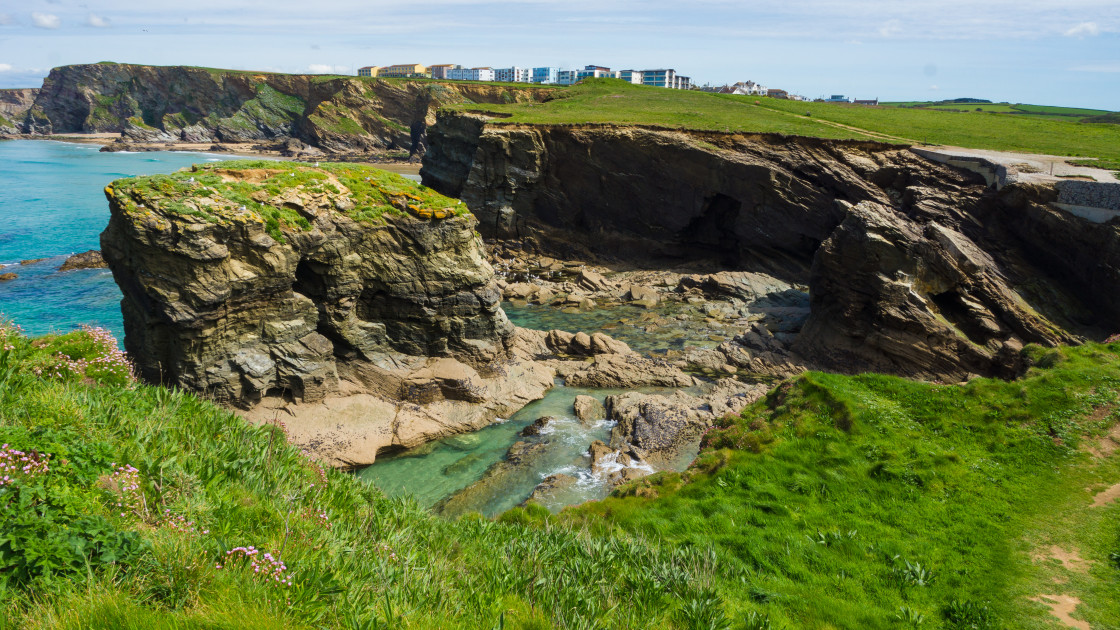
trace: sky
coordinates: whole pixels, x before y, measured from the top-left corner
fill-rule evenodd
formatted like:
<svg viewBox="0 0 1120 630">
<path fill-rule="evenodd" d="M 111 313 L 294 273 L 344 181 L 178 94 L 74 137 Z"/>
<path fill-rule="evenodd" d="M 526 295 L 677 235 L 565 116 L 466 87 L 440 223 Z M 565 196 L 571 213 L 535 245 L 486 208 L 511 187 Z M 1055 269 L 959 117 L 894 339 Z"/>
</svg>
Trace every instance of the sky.
<svg viewBox="0 0 1120 630">
<path fill-rule="evenodd" d="M 106 61 L 159 65 L 190 65 L 279 72 L 355 74 L 358 67 L 369 65 L 458 63 L 467 66 L 556 66 L 572 68 L 593 64 L 619 69 L 673 68 L 703 86 L 750 80 L 813 98 L 834 94 L 885 100 L 935 100 L 968 97 L 1001 101 L 1120 110 L 1120 0 L 687 0 L 490 0 L 361 0 L 199 0 L 168 2 L 157 0 L 0 0 L 0 87 L 38 87 L 53 66 Z"/>
</svg>

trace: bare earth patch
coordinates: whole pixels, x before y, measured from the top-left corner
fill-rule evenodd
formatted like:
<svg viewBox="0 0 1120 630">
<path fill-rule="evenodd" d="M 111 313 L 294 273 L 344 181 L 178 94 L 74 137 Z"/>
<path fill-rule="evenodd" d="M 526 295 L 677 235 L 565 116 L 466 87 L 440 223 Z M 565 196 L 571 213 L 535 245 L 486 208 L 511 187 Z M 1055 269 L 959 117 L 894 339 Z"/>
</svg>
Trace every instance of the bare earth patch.
<svg viewBox="0 0 1120 630">
<path fill-rule="evenodd" d="M 1090 563 L 1079 556 L 1079 552 L 1076 548 L 1066 549 L 1055 545 L 1043 550 L 1039 551 L 1032 556 L 1032 560 L 1036 562 L 1052 559 L 1058 560 L 1066 570 L 1081 573 L 1086 573 L 1090 567 Z"/>
<path fill-rule="evenodd" d="M 1090 507 L 1102 507 L 1120 498 L 1120 482 L 1095 495 L 1093 502 Z"/>
<path fill-rule="evenodd" d="M 1043 594 L 1028 599 L 1042 604 L 1050 608 L 1052 614 L 1068 627 L 1083 630 L 1092 630 L 1090 625 L 1084 621 L 1072 618 L 1071 614 L 1081 602 L 1079 598 L 1068 595 L 1056 595 Z"/>
<path fill-rule="evenodd" d="M 1120 424 L 1117 424 L 1107 433 L 1098 440 L 1096 444 L 1087 448 L 1088 452 L 1097 458 L 1102 459 L 1109 457 L 1120 448 Z"/>
</svg>

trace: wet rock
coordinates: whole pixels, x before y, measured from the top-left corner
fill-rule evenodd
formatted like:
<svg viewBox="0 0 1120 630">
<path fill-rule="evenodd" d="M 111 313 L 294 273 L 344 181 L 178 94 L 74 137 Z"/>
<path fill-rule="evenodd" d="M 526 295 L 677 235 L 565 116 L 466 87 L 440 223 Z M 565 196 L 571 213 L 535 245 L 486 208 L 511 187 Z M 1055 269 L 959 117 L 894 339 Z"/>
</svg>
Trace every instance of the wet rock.
<svg viewBox="0 0 1120 630">
<path fill-rule="evenodd" d="M 15 273 L 11 272 L 8 272 L 0 274 L 0 282 L 5 282 L 14 280 L 19 276 Z"/>
<path fill-rule="evenodd" d="M 614 450 L 609 446 L 600 440 L 594 440 L 589 447 L 588 454 L 591 460 L 591 468 L 592 474 L 599 475 L 605 473 L 605 467 L 608 463 L 613 464 L 616 454 Z"/>
<path fill-rule="evenodd" d="M 556 418 L 552 416 L 545 416 L 538 418 L 531 424 L 523 429 L 519 434 L 524 437 L 529 437 L 541 435 L 543 429 L 550 423 L 556 420 Z"/>
<path fill-rule="evenodd" d="M 574 399 L 573 406 L 574 414 L 582 423 L 587 424 L 593 421 L 605 418 L 605 409 L 602 403 L 590 396 L 583 395 L 579 395 Z"/>
<path fill-rule="evenodd" d="M 31 265 L 37 263 L 47 260 L 47 258 L 36 258 L 34 259 L 28 259 L 20 261 L 20 265 L 23 266 Z"/>
<path fill-rule="evenodd" d="M 698 439 L 713 422 L 713 412 L 703 408 L 703 400 L 678 391 L 669 396 L 629 392 L 624 394 L 608 396 L 605 404 L 609 418 L 619 423 L 612 429 L 611 446 L 617 449 L 633 445 L 653 457 L 668 460 L 673 458 L 679 451 Z"/>
<path fill-rule="evenodd" d="M 568 489 L 575 485 L 578 480 L 573 476 L 561 473 L 547 476 L 532 492 L 527 501 L 531 501 L 544 504 L 552 503 L 555 499 L 555 495 Z"/>
<path fill-rule="evenodd" d="M 99 250 L 90 250 L 86 252 L 73 255 L 67 258 L 58 271 L 63 272 L 74 270 L 83 269 L 104 268 L 108 266 Z"/>
<path fill-rule="evenodd" d="M 437 504 L 433 509 L 437 513 L 450 518 L 458 517 L 468 512 L 472 506 L 482 503 L 481 498 L 498 495 L 512 482 L 512 478 L 523 478 L 527 475 L 531 475 L 534 462 L 549 448 L 547 443 L 518 441 L 508 450 L 506 459 L 489 467 L 480 480 Z"/>
<path fill-rule="evenodd" d="M 660 293 L 654 289 L 650 287 L 635 285 L 631 285 L 626 297 L 629 301 L 643 304 L 647 306 L 654 306 L 660 302 Z"/>
</svg>

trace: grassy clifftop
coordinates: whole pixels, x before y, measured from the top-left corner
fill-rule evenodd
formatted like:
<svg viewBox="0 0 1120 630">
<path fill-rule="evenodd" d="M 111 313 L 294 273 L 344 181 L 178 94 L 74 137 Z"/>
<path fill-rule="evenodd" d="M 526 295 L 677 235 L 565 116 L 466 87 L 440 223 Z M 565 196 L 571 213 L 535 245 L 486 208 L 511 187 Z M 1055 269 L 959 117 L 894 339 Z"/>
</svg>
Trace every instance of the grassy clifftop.
<svg viewBox="0 0 1120 630">
<path fill-rule="evenodd" d="M 474 517 L 449 522 L 312 461 L 286 445 L 282 423 L 256 426 L 189 394 L 136 384 L 110 336 L 97 329 L 31 340 L 5 325 L 0 337 L 0 628 L 480 628 L 898 628 L 1047 628 L 1054 622 L 1050 605 L 1070 601 L 1073 617 L 1107 628 L 1120 620 L 1120 436 L 1115 435 L 1120 397 L 1120 344 L 1032 352 L 1037 366 L 1020 382 L 977 380 L 966 386 L 932 385 L 873 375 L 850 377 L 812 373 L 785 384 L 711 433 L 697 463 L 685 474 L 664 474 L 626 486 L 614 497 L 551 517 L 540 507 L 517 508 L 496 522 Z"/>
<path fill-rule="evenodd" d="M 969 114 L 931 109 L 911 109 L 800 102 L 760 97 L 735 96 L 632 85 L 613 79 L 588 79 L 578 85 L 554 92 L 547 101 L 497 105 L 457 105 L 451 107 L 509 115 L 493 123 L 572 124 L 600 123 L 652 125 L 673 128 L 736 132 L 775 133 L 845 139 L 868 139 L 906 144 L 922 143 L 959 145 L 964 147 L 1120 159 L 1120 126 L 1074 122 L 1056 117 Z"/>
</svg>

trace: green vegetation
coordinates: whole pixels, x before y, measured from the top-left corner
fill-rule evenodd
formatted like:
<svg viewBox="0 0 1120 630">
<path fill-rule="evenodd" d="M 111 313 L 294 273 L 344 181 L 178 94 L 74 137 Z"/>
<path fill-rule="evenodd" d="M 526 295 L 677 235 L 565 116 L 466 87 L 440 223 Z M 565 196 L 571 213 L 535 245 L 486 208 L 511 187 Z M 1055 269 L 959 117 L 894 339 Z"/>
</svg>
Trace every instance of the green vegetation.
<svg viewBox="0 0 1120 630">
<path fill-rule="evenodd" d="M 1120 159 L 1120 128 L 1110 125 L 1083 124 L 1067 116 L 1043 115 L 1048 108 L 1027 105 L 1021 116 L 973 111 L 978 107 L 995 107 L 988 104 L 953 104 L 951 108 L 973 110 L 968 114 L 932 109 L 858 106 L 678 91 L 631 85 L 614 79 L 591 79 L 569 88 L 557 89 L 546 102 L 497 105 L 460 105 L 461 109 L 511 115 L 507 118 L 494 119 L 494 124 L 632 124 L 684 129 L 743 132 L 775 133 L 833 138 L 868 139 L 898 143 L 950 144 L 964 147 Z"/>
<path fill-rule="evenodd" d="M 409 211 L 418 216 L 465 215 L 468 211 L 465 206 L 430 189 L 397 174 L 357 164 L 336 163 L 317 166 L 294 162 L 255 160 L 244 160 L 196 165 L 190 169 L 170 174 L 117 180 L 107 190 L 129 214 L 138 218 L 151 216 L 152 204 L 159 212 L 198 217 L 210 223 L 229 224 L 239 221 L 254 221 L 264 223 L 269 234 L 278 241 L 285 242 L 284 231 L 293 229 L 312 230 L 310 220 L 282 201 L 288 192 L 304 196 L 325 195 L 340 202 L 344 196 L 351 204 L 334 207 L 354 220 L 370 224 L 383 221 L 385 215 L 402 215 Z"/>
<path fill-rule="evenodd" d="M 3 325 L 0 338 L 0 462 L 7 466 L 0 489 L 0 627 L 37 628 L 521 628 L 672 628 L 700 628 L 722 618 L 722 600 L 708 588 L 718 570 L 703 549 L 664 549 L 623 538 L 595 538 L 561 527 L 528 528 L 471 517 L 453 523 L 435 517 L 408 500 L 390 500 L 352 476 L 323 468 L 286 444 L 282 425 L 252 426 L 225 410 L 182 392 L 124 382 L 88 371 L 36 375 L 36 358 L 55 350 L 69 352 L 67 361 L 95 361 L 111 353 L 101 332 L 32 340 Z"/>
<path fill-rule="evenodd" d="M 810 373 L 789 382 L 709 434 L 698 462 L 685 474 L 662 474 L 629 484 L 609 499 L 562 512 L 560 522 L 586 526 L 602 535 L 627 533 L 690 549 L 714 544 L 720 579 L 714 590 L 728 603 L 727 616 L 750 627 L 822 628 L 940 627 L 949 628 L 1050 628 L 1055 621 L 1044 606 L 1029 599 L 1045 594 L 1070 594 L 1082 600 L 1075 615 L 1102 629 L 1120 624 L 1120 569 L 1112 558 L 1120 549 L 1120 501 L 1093 508 L 1093 494 L 1120 482 L 1120 453 L 1091 455 L 1104 433 L 1120 421 L 1120 343 L 1053 350 L 1031 349 L 1036 366 L 1019 382 L 978 379 L 964 386 L 933 385 L 880 375 L 846 376 Z M 528 520 L 524 513 L 513 512 L 507 520 Z M 1062 551 L 1077 559 L 1063 567 Z"/>
<path fill-rule="evenodd" d="M 884 102 L 879 104 L 888 107 L 899 107 L 929 109 L 966 113 L 971 112 L 999 113 L 1017 115 L 1031 115 L 1035 116 L 1072 118 L 1077 120 L 1111 113 L 1105 110 L 1022 104 L 979 102 L 938 101 L 934 102 Z"/>
</svg>

